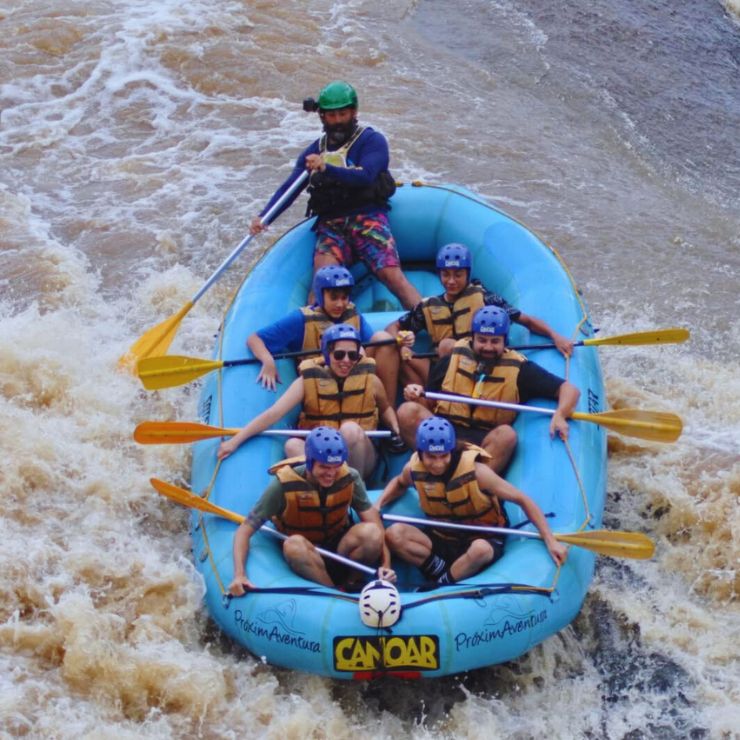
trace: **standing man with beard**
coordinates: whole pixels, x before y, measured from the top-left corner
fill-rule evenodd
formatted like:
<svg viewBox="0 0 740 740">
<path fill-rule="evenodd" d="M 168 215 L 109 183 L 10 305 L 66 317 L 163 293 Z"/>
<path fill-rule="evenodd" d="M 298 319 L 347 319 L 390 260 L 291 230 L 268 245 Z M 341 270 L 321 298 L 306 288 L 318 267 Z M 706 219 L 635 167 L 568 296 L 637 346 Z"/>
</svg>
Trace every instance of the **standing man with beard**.
<svg viewBox="0 0 740 740">
<path fill-rule="evenodd" d="M 318 111 L 324 134 L 301 153 L 290 176 L 278 189 L 263 210 L 250 224 L 250 233 L 256 234 L 265 229 L 260 219 L 305 171 L 309 170 L 308 190 L 309 194 L 308 215 L 318 216 L 314 229 L 317 235 L 313 266 L 314 272 L 324 266 L 337 264 L 349 266 L 360 259 L 396 295 L 405 308 L 410 309 L 421 300 L 420 294 L 408 281 L 401 270 L 399 258 L 387 218 L 388 200 L 395 192 L 395 184 L 389 170 L 389 152 L 386 137 L 371 128 L 359 126 L 357 118 L 358 98 L 355 89 L 345 81 L 333 81 L 322 89 L 317 103 L 307 100 L 304 106 Z M 296 199 L 297 193 L 284 206 L 283 211 Z"/>
<path fill-rule="evenodd" d="M 427 390 L 508 403 L 524 403 L 535 397 L 557 399 L 557 407 L 550 423 L 550 435 L 568 439 L 568 419 L 578 403 L 580 391 L 569 382 L 550 373 L 521 354 L 505 347 L 511 320 L 507 311 L 497 306 L 490 305 L 479 309 L 472 319 L 472 337 L 456 341 L 451 354 L 441 359 L 431 370 Z M 455 402 L 442 401 L 435 403 L 424 398 L 424 388 L 417 384 L 408 384 L 404 390 L 405 402 L 398 409 L 397 414 L 402 437 L 410 447 L 414 444 L 417 427 L 425 419 L 433 415 L 444 417 L 453 424 L 458 442 L 468 442 L 483 448 L 491 457 L 486 462 L 496 473 L 503 473 L 516 447 L 517 435 L 512 425 L 517 413 L 509 410 Z"/>
</svg>

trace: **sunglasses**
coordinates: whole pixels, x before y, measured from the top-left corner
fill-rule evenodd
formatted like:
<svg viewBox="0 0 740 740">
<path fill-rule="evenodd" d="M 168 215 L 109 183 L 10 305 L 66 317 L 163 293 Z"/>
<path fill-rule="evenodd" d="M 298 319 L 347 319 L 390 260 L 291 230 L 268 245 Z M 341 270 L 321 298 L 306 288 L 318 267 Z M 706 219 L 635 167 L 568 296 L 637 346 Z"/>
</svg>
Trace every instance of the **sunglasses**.
<svg viewBox="0 0 740 740">
<path fill-rule="evenodd" d="M 347 351 L 343 350 L 335 350 L 332 352 L 332 356 L 335 360 L 340 361 L 344 360 L 345 356 L 351 361 L 354 362 L 358 360 L 360 356 L 359 352 L 354 350 Z"/>
</svg>

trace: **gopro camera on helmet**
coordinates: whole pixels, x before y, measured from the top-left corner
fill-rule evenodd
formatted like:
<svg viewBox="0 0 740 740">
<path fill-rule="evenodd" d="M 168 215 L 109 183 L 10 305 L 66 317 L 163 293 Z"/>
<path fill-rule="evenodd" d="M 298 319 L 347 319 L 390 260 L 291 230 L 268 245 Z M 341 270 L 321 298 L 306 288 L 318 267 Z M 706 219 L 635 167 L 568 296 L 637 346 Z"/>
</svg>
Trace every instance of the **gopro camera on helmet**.
<svg viewBox="0 0 740 740">
<path fill-rule="evenodd" d="M 317 101 L 312 97 L 307 97 L 309 98 L 304 99 L 302 104 L 304 112 L 315 112 L 319 110 L 319 105 Z"/>
</svg>

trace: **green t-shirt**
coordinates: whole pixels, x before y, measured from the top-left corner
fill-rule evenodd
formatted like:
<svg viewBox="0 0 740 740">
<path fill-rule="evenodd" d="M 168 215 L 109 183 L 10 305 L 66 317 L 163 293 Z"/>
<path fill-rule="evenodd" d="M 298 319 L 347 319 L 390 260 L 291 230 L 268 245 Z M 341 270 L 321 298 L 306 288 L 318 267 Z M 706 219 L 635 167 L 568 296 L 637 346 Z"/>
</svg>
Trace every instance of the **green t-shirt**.
<svg viewBox="0 0 740 740">
<path fill-rule="evenodd" d="M 257 529 L 268 520 L 282 512 L 286 505 L 285 493 L 279 480 L 275 477 L 266 488 L 247 518 L 250 524 Z M 364 482 L 358 471 L 350 467 L 349 471 L 353 481 L 353 492 L 351 506 L 358 514 L 367 510 L 372 507 Z M 301 465 L 294 468 L 295 472 L 303 478 L 306 474 L 306 465 Z"/>
</svg>

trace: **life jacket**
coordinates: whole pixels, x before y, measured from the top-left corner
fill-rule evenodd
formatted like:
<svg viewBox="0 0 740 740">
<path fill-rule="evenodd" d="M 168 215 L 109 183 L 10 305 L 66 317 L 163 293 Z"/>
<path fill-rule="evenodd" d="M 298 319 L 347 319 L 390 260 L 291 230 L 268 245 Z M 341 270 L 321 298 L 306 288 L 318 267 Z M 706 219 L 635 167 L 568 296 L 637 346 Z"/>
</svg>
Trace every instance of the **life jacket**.
<svg viewBox="0 0 740 740">
<path fill-rule="evenodd" d="M 440 295 L 427 298 L 422 301 L 422 309 L 426 324 L 426 328 L 431 338 L 432 343 L 436 346 L 445 338 L 451 337 L 457 340 L 472 336 L 472 317 L 474 313 L 485 305 L 484 297 L 486 292 L 482 286 L 469 284 L 459 295 L 451 306 Z"/>
<path fill-rule="evenodd" d="M 388 199 L 394 194 L 396 187 L 392 175 L 387 170 L 380 173 L 372 184 L 359 187 L 352 187 L 333 179 L 327 173 L 315 172 L 311 175 L 308 188 L 309 198 L 306 215 L 311 216 L 316 215 L 323 219 L 330 219 L 345 216 L 369 206 L 389 209 Z M 337 167 L 348 168 L 354 167 L 348 157 L 348 152 L 366 129 L 358 126 L 351 138 L 339 149 L 327 151 L 327 138 L 325 134 L 320 138 L 319 149 L 326 163 Z"/>
<path fill-rule="evenodd" d="M 348 323 L 360 332 L 361 325 L 360 316 L 357 312 L 354 304 L 350 302 L 340 318 L 335 321 L 317 305 L 300 308 L 304 318 L 304 325 L 303 350 L 315 350 L 320 354 L 321 337 L 328 327 L 336 323 Z"/>
<path fill-rule="evenodd" d="M 481 490 L 476 479 L 475 468 L 476 461 L 490 459 L 490 455 L 480 447 L 469 444 L 461 452 L 453 453 L 451 465 L 455 467 L 451 476 L 433 476 L 425 467 L 418 453 L 414 453 L 410 460 L 411 478 L 419 496 L 419 504 L 427 517 L 460 523 L 502 527 L 507 525 L 507 518 L 498 498 Z M 434 529 L 436 535 L 449 539 L 460 538 L 462 531 Z M 464 535 L 473 536 L 469 532 Z"/>
<path fill-rule="evenodd" d="M 378 411 L 374 393 L 375 359 L 363 356 L 354 366 L 341 385 L 325 363 L 323 358 L 305 360 L 299 366 L 299 372 L 303 378 L 304 388 L 303 408 L 298 420 L 298 429 L 310 429 L 322 425 L 337 428 L 345 421 L 354 421 L 366 430 L 376 430 L 378 421 Z"/>
<path fill-rule="evenodd" d="M 527 360 L 526 356 L 507 348 L 496 364 L 486 372 L 486 366 L 473 354 L 471 339 L 465 339 L 457 341 L 451 354 L 449 366 L 442 384 L 442 391 L 470 397 L 516 404 L 519 400 L 517 381 L 520 368 Z M 517 414 L 510 410 L 445 401 L 439 401 L 436 406 L 434 413 L 445 417 L 451 422 L 462 426 L 483 429 L 491 429 L 499 425 L 512 423 Z"/>
<path fill-rule="evenodd" d="M 276 464 L 270 469 L 280 481 L 286 500 L 285 509 L 272 520 L 278 530 L 288 535 L 299 534 L 304 536 L 313 543 L 318 544 L 330 541 L 340 535 L 350 524 L 349 511 L 354 491 L 354 482 L 347 463 L 342 464 L 334 484 L 327 489 L 321 490 L 291 467 L 291 463 L 301 462 L 301 459 L 289 459 Z"/>
</svg>

